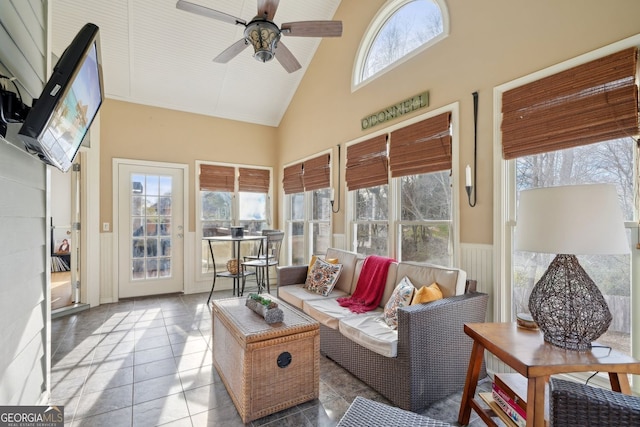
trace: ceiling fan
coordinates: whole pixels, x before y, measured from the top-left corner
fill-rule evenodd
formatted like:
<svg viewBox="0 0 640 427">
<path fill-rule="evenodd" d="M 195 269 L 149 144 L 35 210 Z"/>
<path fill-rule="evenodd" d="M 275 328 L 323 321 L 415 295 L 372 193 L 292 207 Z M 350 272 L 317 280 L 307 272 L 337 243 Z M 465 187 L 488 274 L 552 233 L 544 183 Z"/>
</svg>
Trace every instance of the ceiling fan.
<svg viewBox="0 0 640 427">
<path fill-rule="evenodd" d="M 269 61 L 275 57 L 288 73 L 292 73 L 302 67 L 291 52 L 280 40 L 281 35 L 305 37 L 340 37 L 342 33 L 342 21 L 305 21 L 285 23 L 279 28 L 273 21 L 280 0 L 257 0 L 257 15 L 248 23 L 244 20 L 225 13 L 183 0 L 177 0 L 176 8 L 203 16 L 208 17 L 236 25 L 245 26 L 244 37 L 227 48 L 213 60 L 219 63 L 226 63 L 243 51 L 250 43 L 254 49 L 254 57 L 258 60 L 264 62 Z"/>
</svg>

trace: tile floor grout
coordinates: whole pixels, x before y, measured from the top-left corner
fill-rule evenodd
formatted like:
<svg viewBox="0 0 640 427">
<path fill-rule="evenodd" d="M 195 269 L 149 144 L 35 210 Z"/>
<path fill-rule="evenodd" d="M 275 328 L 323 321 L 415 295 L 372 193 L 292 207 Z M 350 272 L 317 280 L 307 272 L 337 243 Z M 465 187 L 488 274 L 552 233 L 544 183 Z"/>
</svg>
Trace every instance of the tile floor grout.
<svg viewBox="0 0 640 427">
<path fill-rule="evenodd" d="M 206 303 L 208 293 L 188 295 L 176 294 L 127 299 L 52 320 L 52 393 L 51 404 L 65 405 L 65 426 L 140 426 L 163 425 L 170 427 L 215 425 L 242 426 L 242 422 L 211 361 L 211 315 Z M 327 358 L 320 356 L 320 398 L 253 421 L 248 426 L 335 426 L 354 398 L 358 395 L 389 404 L 385 398 Z M 456 425 L 461 392 L 433 405 L 424 414 Z M 231 291 L 215 291 L 214 298 L 231 297 Z M 485 424 L 474 414 L 470 425 L 474 427 Z M 490 385 L 480 384 L 479 391 L 486 391 Z"/>
</svg>

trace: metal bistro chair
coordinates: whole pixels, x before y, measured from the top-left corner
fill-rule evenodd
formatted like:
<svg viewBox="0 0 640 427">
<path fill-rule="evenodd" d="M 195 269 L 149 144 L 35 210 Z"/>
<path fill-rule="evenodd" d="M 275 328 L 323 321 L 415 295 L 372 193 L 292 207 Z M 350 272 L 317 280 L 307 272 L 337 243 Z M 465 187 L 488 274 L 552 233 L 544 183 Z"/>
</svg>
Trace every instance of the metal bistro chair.
<svg viewBox="0 0 640 427">
<path fill-rule="evenodd" d="M 255 268 L 256 280 L 259 293 L 266 288 L 268 293 L 270 293 L 270 285 L 269 272 L 270 268 L 279 265 L 279 260 L 282 244 L 284 237 L 284 232 L 277 230 L 265 230 L 266 239 L 262 241 L 260 249 L 258 253 L 255 257 L 246 257 L 242 264 L 243 274 L 249 266 L 249 268 Z M 244 292 L 245 281 L 243 279 L 243 287 L 242 292 Z"/>
</svg>

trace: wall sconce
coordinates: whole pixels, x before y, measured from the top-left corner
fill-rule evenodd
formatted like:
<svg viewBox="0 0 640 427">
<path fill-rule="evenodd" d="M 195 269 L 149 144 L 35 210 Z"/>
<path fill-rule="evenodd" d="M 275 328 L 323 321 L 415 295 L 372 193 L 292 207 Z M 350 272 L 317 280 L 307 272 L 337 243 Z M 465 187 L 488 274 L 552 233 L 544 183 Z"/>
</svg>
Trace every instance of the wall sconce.
<svg viewBox="0 0 640 427">
<path fill-rule="evenodd" d="M 340 144 L 337 145 L 338 149 L 338 186 L 337 184 L 338 190 L 338 201 L 337 208 L 338 209 L 334 210 L 334 188 L 331 188 L 330 201 L 332 213 L 338 213 L 340 210 L 340 196 L 341 190 L 340 192 L 341 187 L 340 182 L 340 176 L 341 172 L 340 168 L 341 156 L 341 148 Z"/>
<path fill-rule="evenodd" d="M 471 199 L 471 195 L 474 188 L 472 179 L 471 174 L 471 166 L 467 164 L 465 170 L 465 186 L 466 192 L 468 196 L 469 205 L 472 207 L 476 206 L 475 205 L 475 199 L 472 205 Z M 474 200 L 475 198 L 475 193 L 474 195 Z"/>
<path fill-rule="evenodd" d="M 474 110 L 474 147 L 473 170 L 474 176 L 472 182 L 471 175 L 471 169 L 470 165 L 467 165 L 465 171 L 465 186 L 468 197 L 468 202 L 470 207 L 475 207 L 477 199 L 477 126 L 478 104 L 478 91 L 473 92 Z M 471 196 L 473 192 L 473 202 L 471 201 L 472 197 Z"/>
</svg>

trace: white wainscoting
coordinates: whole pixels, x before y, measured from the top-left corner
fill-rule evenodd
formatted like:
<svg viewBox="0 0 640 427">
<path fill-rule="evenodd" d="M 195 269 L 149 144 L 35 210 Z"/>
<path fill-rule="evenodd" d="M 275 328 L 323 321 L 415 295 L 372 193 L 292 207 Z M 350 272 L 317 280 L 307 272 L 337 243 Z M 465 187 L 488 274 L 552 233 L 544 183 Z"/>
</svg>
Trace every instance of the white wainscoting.
<svg viewBox="0 0 640 427">
<path fill-rule="evenodd" d="M 345 234 L 333 234 L 333 243 L 332 247 L 335 248 L 340 249 L 347 250 L 346 245 L 346 239 Z"/>
<path fill-rule="evenodd" d="M 114 293 L 116 288 L 114 281 L 113 248 L 113 233 L 109 232 L 110 233 L 100 233 L 100 298 L 100 304 L 117 302 L 117 294 Z"/>
<path fill-rule="evenodd" d="M 493 309 L 495 294 L 494 289 L 494 269 L 493 246 L 484 244 L 461 244 L 461 248 L 460 267 L 467 272 L 467 278 L 477 280 L 477 291 L 489 294 L 489 301 L 487 311 L 487 321 L 492 321 L 493 317 Z M 494 373 L 510 372 L 514 372 L 510 367 L 498 359 L 489 352 L 485 352 L 485 361 L 489 375 L 493 377 Z"/>
<path fill-rule="evenodd" d="M 493 250 L 493 246 L 484 244 L 463 244 L 461 246 L 461 263 L 460 267 L 467 272 L 467 278 L 477 280 L 477 291 L 489 294 L 489 302 L 487 310 L 487 321 L 492 321 L 493 317 L 494 291 Z"/>
</svg>

